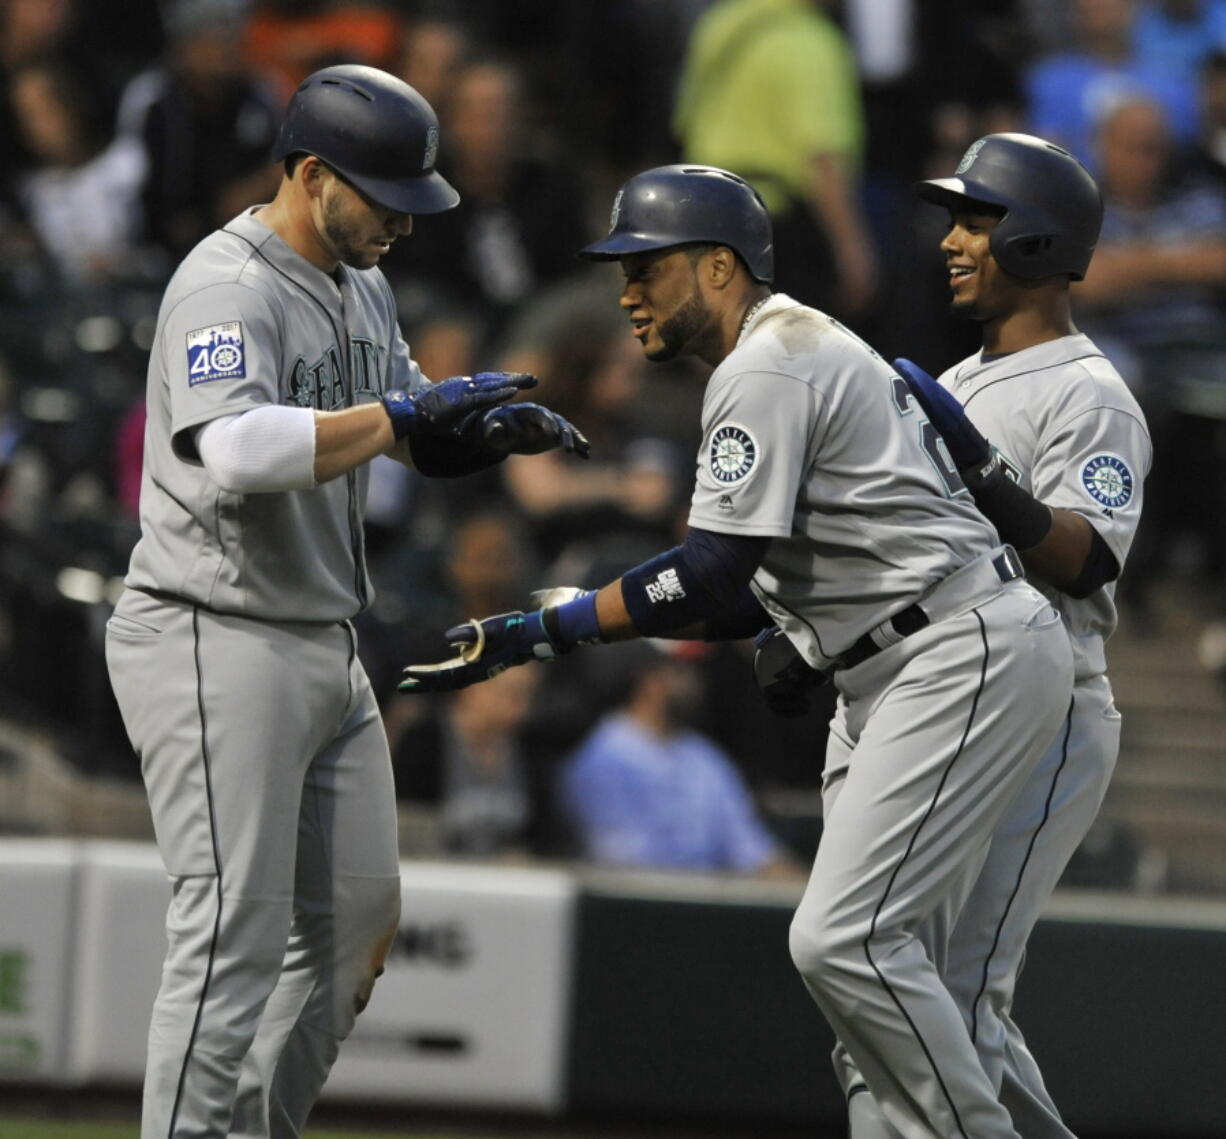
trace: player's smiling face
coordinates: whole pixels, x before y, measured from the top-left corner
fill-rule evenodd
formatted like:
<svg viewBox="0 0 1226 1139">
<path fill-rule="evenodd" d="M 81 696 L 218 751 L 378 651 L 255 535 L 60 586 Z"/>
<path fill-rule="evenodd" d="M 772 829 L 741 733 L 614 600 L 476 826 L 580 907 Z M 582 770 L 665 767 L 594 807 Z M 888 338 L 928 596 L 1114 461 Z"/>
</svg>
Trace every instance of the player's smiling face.
<svg viewBox="0 0 1226 1139">
<path fill-rule="evenodd" d="M 1000 268 L 990 250 L 990 237 L 1001 218 L 994 214 L 959 211 L 951 215 L 949 229 L 940 247 L 945 256 L 954 312 L 982 322 L 1006 314 L 1011 310 L 1015 288 L 1010 279 Z"/>
<path fill-rule="evenodd" d="M 630 319 L 634 336 L 640 341 L 645 356 L 652 361 L 661 362 L 696 352 L 699 340 L 711 326 L 712 318 L 700 289 L 695 260 L 685 248 L 673 247 L 623 256 L 620 261 L 626 282 L 619 302 Z"/>
<path fill-rule="evenodd" d="M 411 233 L 413 216 L 383 207 L 341 177 L 334 175 L 322 194 L 322 224 L 323 236 L 336 260 L 356 269 L 368 269 L 374 266 L 396 238 Z"/>
</svg>

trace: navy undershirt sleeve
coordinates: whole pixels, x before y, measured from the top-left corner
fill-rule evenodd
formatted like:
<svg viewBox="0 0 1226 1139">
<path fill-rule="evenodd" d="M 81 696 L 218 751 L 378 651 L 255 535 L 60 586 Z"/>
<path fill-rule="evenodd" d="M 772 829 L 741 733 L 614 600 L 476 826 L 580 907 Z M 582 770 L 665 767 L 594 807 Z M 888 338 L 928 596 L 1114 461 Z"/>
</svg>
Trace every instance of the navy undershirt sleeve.
<svg viewBox="0 0 1226 1139">
<path fill-rule="evenodd" d="M 1063 592 L 1075 599 L 1085 599 L 1104 585 L 1116 579 L 1119 575 L 1119 563 L 1105 541 L 1097 530 L 1092 528 L 1091 546 L 1078 578 Z"/>
<path fill-rule="evenodd" d="M 757 602 L 749 590 L 749 584 L 760 565 L 772 540 L 769 536 L 743 536 L 691 528 L 681 548 L 681 553 L 694 577 L 723 609 L 739 611 L 744 607 L 746 594 L 757 607 Z"/>
</svg>

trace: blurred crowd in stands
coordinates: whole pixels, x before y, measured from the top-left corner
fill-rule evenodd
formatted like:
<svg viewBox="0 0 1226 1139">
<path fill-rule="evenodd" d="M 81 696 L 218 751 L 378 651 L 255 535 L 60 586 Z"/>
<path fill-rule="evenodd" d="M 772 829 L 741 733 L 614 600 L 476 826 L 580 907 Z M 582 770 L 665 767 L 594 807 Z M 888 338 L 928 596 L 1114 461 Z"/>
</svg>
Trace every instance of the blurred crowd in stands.
<svg viewBox="0 0 1226 1139">
<path fill-rule="evenodd" d="M 978 347 L 978 332 L 949 316 L 937 212 L 916 207 L 911 182 L 952 172 L 968 143 L 991 130 L 1027 129 L 1070 147 L 1100 177 L 1108 206 L 1102 241 L 1087 280 L 1074 291 L 1077 323 L 1110 353 L 1149 413 L 1158 457 L 1148 488 L 1147 518 L 1122 588 L 1127 620 L 1156 622 L 1150 588 L 1169 573 L 1195 574 L 1226 607 L 1226 154 L 1226 0 L 149 0 L 0 0 L 0 557 L 0 715 L 46 724 L 81 771 L 139 778 L 108 689 L 99 635 L 136 534 L 146 361 L 162 288 L 181 256 L 212 229 L 273 193 L 280 171 L 266 160 L 283 105 L 302 76 L 331 62 L 366 62 L 399 74 L 431 100 L 443 124 L 439 166 L 463 196 L 457 210 L 421 219 L 384 260 L 414 356 L 434 379 L 496 366 L 537 373 L 540 398 L 582 427 L 594 446 L 589 465 L 525 456 L 473 479 L 429 482 L 390 462 L 376 464 L 367 525 L 378 603 L 360 619 L 363 654 L 383 700 L 401 797 L 433 812 L 438 849 L 464 854 L 584 855 L 606 861 L 796 874 L 817 842 L 814 819 L 789 816 L 789 794 L 819 787 L 828 701 L 803 721 L 773 719 L 751 686 L 746 645 L 715 645 L 687 655 L 649 645 L 575 655 L 559 667 L 524 669 L 436 704 L 395 695 L 399 667 L 443 654 L 442 630 L 457 620 L 523 606 L 534 587 L 599 584 L 676 541 L 685 526 L 704 373 L 693 364 L 645 365 L 617 307 L 618 269 L 576 260 L 575 249 L 602 233 L 616 186 L 645 167 L 683 159 L 734 168 L 758 184 L 777 224 L 780 289 L 834 313 L 888 357 L 905 354 L 937 373 Z M 619 807 L 619 796 L 669 804 L 657 811 Z"/>
</svg>

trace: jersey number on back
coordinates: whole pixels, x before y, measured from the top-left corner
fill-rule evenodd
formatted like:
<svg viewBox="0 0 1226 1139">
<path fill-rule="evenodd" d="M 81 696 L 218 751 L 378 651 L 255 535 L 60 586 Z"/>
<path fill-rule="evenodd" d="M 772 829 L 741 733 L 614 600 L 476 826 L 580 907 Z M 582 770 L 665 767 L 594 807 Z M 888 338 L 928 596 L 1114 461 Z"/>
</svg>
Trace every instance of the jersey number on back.
<svg viewBox="0 0 1226 1139">
<path fill-rule="evenodd" d="M 929 420 L 921 416 L 918 420 L 921 445 L 941 479 L 948 497 L 954 497 L 967 493 L 965 486 L 953 462 L 943 438 Z M 900 415 L 905 416 L 915 413 L 916 408 L 915 401 L 905 380 L 895 375 L 892 379 L 893 402 Z"/>
</svg>

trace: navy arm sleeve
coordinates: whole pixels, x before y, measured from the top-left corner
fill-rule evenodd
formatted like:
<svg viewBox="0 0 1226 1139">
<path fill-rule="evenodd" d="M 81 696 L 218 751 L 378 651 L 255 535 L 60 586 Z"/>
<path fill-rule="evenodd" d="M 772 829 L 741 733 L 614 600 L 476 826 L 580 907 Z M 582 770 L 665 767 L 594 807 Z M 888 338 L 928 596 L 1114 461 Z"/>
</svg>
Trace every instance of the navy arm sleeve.
<svg viewBox="0 0 1226 1139">
<path fill-rule="evenodd" d="M 647 637 L 675 631 L 700 622 L 707 626 L 707 639 L 728 639 L 752 636 L 771 620 L 748 586 L 765 554 L 771 537 L 733 535 L 691 528 L 683 544 L 625 573 L 622 579 L 622 594 L 637 631 Z"/>
</svg>

